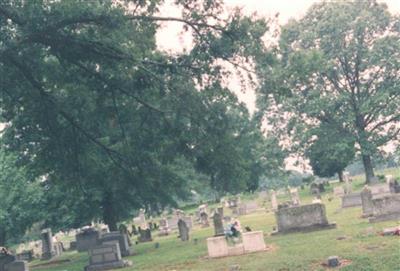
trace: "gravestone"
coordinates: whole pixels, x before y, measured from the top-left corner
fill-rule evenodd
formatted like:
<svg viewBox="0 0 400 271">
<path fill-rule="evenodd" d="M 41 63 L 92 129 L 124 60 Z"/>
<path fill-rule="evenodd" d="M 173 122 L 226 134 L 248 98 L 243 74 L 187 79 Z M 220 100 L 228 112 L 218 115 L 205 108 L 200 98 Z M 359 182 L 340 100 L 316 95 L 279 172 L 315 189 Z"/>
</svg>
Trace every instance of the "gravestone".
<svg viewBox="0 0 400 271">
<path fill-rule="evenodd" d="M 10 263 L 15 261 L 16 259 L 16 257 L 7 252 L 0 252 L 0 271 L 5 271 L 5 266 Z"/>
<path fill-rule="evenodd" d="M 21 261 L 25 261 L 29 262 L 33 260 L 33 250 L 28 250 L 26 251 L 22 251 L 22 252 L 17 254 L 16 257 L 17 260 Z"/>
<path fill-rule="evenodd" d="M 89 265 L 85 267 L 85 271 L 96 271 L 113 269 L 118 268 L 124 268 L 133 264 L 129 261 L 122 260 L 121 254 L 118 241 L 116 241 L 108 244 L 100 245 L 96 246 L 88 250 L 89 256 Z"/>
<path fill-rule="evenodd" d="M 164 236 L 168 235 L 170 231 L 169 229 L 168 220 L 164 218 L 160 219 L 159 223 L 160 227 L 159 225 L 159 231 L 158 235 L 160 236 Z"/>
<path fill-rule="evenodd" d="M 373 211 L 372 217 L 368 220 L 371 222 L 377 222 L 391 220 L 399 220 L 400 218 L 400 194 L 389 194 L 391 195 L 386 195 L 382 197 L 372 199 Z"/>
<path fill-rule="evenodd" d="M 167 219 L 168 225 L 170 230 L 177 230 L 178 228 L 178 224 L 177 226 L 178 220 L 178 218 L 174 216 L 175 217 L 171 217 Z"/>
<path fill-rule="evenodd" d="M 278 208 L 278 202 L 276 192 L 275 190 L 271 190 L 271 205 L 273 210 L 277 210 Z"/>
<path fill-rule="evenodd" d="M 389 184 L 385 183 L 381 184 L 375 184 L 371 186 L 370 187 L 370 188 L 372 195 L 382 195 L 389 194 L 391 193 Z"/>
<path fill-rule="evenodd" d="M 204 213 L 204 212 L 200 214 L 201 218 L 201 223 L 202 227 L 209 227 L 209 224 L 208 217 L 207 213 Z"/>
<path fill-rule="evenodd" d="M 125 234 L 121 233 L 117 231 L 116 231 L 111 232 L 102 234 L 100 240 L 99 240 L 101 244 L 105 244 L 114 243 L 116 240 L 119 244 L 120 252 L 123 258 L 124 257 L 129 256 L 133 254 L 129 245 L 128 238 L 129 237 Z"/>
<path fill-rule="evenodd" d="M 4 270 L 7 271 L 29 271 L 28 265 L 26 261 L 22 261 L 18 260 L 19 261 L 14 261 L 5 265 Z"/>
<path fill-rule="evenodd" d="M 243 242 L 244 250 L 245 253 L 251 252 L 262 251 L 266 249 L 266 246 L 264 240 L 263 232 L 261 231 L 250 231 L 252 232 L 247 232 L 242 234 L 242 238 Z"/>
<path fill-rule="evenodd" d="M 219 237 L 215 237 L 207 238 L 207 242 L 208 256 L 212 258 L 214 258 L 228 256 L 228 245 L 225 236 L 221 236 Z"/>
<path fill-rule="evenodd" d="M 52 258 L 56 255 L 53 244 L 53 239 L 51 229 L 47 228 L 49 229 L 45 229 L 41 232 L 42 248 L 42 254 L 41 259 L 44 260 L 48 260 Z"/>
<path fill-rule="evenodd" d="M 345 187 L 344 191 L 345 189 L 345 194 L 348 195 L 346 194 L 351 194 L 352 192 L 352 185 L 349 178 L 345 178 Z"/>
<path fill-rule="evenodd" d="M 346 208 L 351 207 L 360 206 L 362 205 L 361 196 L 359 192 L 355 192 L 357 193 L 345 194 L 342 198 L 342 208 Z"/>
<path fill-rule="evenodd" d="M 153 241 L 152 238 L 150 229 L 141 230 L 143 229 L 139 228 L 139 229 L 139 234 L 138 241 L 142 243 L 145 242 L 149 242 Z"/>
<path fill-rule="evenodd" d="M 328 228 L 332 228 L 337 227 L 335 223 L 331 224 L 327 221 L 325 206 L 319 203 L 314 203 L 316 204 L 311 204 L 299 206 L 285 207 L 279 207 L 275 213 L 278 229 L 279 230 L 273 234 L 280 233 L 285 233 L 299 231 L 307 231 L 311 230 Z"/>
<path fill-rule="evenodd" d="M 213 217 L 214 231 L 214 236 L 223 236 L 224 234 L 224 229 L 223 224 L 222 217 L 220 213 L 216 212 Z"/>
<path fill-rule="evenodd" d="M 99 231 L 93 228 L 87 228 L 82 230 L 76 234 L 76 247 L 79 253 L 80 252 L 87 251 L 93 247 L 99 245 L 99 241 L 100 235 Z"/>
<path fill-rule="evenodd" d="M 178 223 L 179 234 L 181 241 L 188 241 L 189 239 L 189 228 L 185 222 L 184 220 L 180 219 L 179 218 Z"/>
<path fill-rule="evenodd" d="M 362 216 L 364 217 L 368 217 L 372 215 L 373 211 L 373 204 L 372 202 L 373 196 L 370 188 L 366 185 L 361 192 L 362 208 L 363 213 Z"/>
<path fill-rule="evenodd" d="M 342 186 L 338 186 L 334 188 L 334 196 L 339 197 L 341 197 L 345 195 L 345 192 L 343 187 Z"/>
</svg>

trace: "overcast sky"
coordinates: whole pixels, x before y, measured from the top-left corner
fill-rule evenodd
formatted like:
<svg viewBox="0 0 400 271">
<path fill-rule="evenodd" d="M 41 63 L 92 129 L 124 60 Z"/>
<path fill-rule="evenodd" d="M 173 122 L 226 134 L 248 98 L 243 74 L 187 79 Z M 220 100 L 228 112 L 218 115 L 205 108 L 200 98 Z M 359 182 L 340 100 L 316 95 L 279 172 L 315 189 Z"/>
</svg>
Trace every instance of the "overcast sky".
<svg viewBox="0 0 400 271">
<path fill-rule="evenodd" d="M 322 2 L 315 0 L 224 0 L 229 10 L 235 7 L 241 7 L 245 13 L 250 14 L 255 12 L 259 15 L 269 17 L 279 13 L 279 20 L 280 24 L 284 24 L 292 17 L 297 19 L 302 17 L 313 3 Z M 166 51 L 175 52 L 190 48 L 190 37 L 188 36 L 181 35 L 182 25 L 181 23 L 169 23 L 163 24 L 163 29 L 157 34 L 157 41 L 159 48 Z M 239 84 L 233 77 L 229 86 L 237 95 L 241 101 L 245 102 L 250 110 L 252 112 L 255 108 L 255 95 L 253 91 L 247 91 L 244 93 L 240 91 L 238 85 Z M 179 10 L 170 5 L 167 4 L 160 14 L 163 16 L 179 17 L 180 13 Z M 400 13 L 400 0 L 377 1 L 379 2 L 384 2 L 388 5 L 389 9 L 392 13 Z M 167 3 L 171 3 L 172 0 L 166 0 Z"/>
</svg>

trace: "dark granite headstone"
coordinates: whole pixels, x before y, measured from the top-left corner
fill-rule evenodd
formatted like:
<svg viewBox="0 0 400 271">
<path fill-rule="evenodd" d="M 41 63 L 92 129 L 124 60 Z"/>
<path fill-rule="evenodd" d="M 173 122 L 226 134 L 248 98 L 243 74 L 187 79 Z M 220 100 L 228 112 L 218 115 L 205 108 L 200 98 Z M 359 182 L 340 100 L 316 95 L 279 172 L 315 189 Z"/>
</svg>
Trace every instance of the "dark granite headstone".
<svg viewBox="0 0 400 271">
<path fill-rule="evenodd" d="M 213 236 L 223 236 L 224 234 L 224 229 L 223 224 L 222 217 L 220 213 L 216 212 L 217 213 L 214 213 L 213 219 L 214 227 L 214 231 L 215 235 Z"/>
<path fill-rule="evenodd" d="M 184 241 L 188 241 L 189 239 L 189 228 L 184 220 L 180 219 L 179 218 L 178 223 L 179 235 L 181 240 Z"/>
</svg>

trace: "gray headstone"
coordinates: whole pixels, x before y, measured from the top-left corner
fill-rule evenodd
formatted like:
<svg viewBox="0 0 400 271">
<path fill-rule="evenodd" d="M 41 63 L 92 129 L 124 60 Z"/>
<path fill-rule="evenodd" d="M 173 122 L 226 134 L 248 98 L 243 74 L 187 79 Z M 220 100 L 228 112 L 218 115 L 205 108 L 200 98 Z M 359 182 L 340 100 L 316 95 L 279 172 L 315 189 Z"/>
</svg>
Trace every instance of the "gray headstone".
<svg viewBox="0 0 400 271">
<path fill-rule="evenodd" d="M 181 240 L 184 241 L 188 241 L 189 239 L 189 228 L 184 220 L 180 219 L 179 218 L 178 223 L 179 235 Z"/>
<path fill-rule="evenodd" d="M 5 271 L 29 271 L 28 265 L 26 261 L 15 261 L 10 263 L 9 263 L 5 265 Z"/>
<path fill-rule="evenodd" d="M 215 236 L 223 236 L 224 234 L 224 229 L 223 224 L 222 217 L 220 213 L 216 212 L 213 217 L 214 229 Z"/>
<path fill-rule="evenodd" d="M 14 255 L 3 253 L 1 253 L 0 256 L 0 271 L 5 271 L 5 265 L 12 262 L 16 259 Z"/>
<path fill-rule="evenodd" d="M 55 254 L 52 238 L 52 234 L 51 229 L 47 228 L 49 229 L 45 229 L 41 232 L 42 248 L 42 255 L 41 259 L 44 260 L 48 260 L 52 258 Z"/>
</svg>

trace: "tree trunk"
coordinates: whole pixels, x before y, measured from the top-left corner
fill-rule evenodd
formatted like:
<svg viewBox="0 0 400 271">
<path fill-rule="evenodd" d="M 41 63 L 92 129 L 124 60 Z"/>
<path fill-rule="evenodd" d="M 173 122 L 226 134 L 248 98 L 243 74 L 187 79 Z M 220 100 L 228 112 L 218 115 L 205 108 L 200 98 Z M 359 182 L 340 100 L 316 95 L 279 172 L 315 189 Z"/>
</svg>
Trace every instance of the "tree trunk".
<svg viewBox="0 0 400 271">
<path fill-rule="evenodd" d="M 5 247 L 6 243 L 6 231 L 2 228 L 0 228 L 0 247 Z"/>
<path fill-rule="evenodd" d="M 344 182 L 344 180 L 343 171 L 341 170 L 337 172 L 338 176 L 340 182 Z"/>
<path fill-rule="evenodd" d="M 110 231 L 118 231 L 117 224 L 117 220 L 113 206 L 112 197 L 113 196 L 109 193 L 106 193 L 103 200 L 103 219 L 105 224 L 108 225 Z"/>
<path fill-rule="evenodd" d="M 374 172 L 370 155 L 362 155 L 362 159 L 365 172 L 366 180 L 366 184 L 372 184 L 376 182 L 376 178 L 375 177 Z"/>
</svg>

